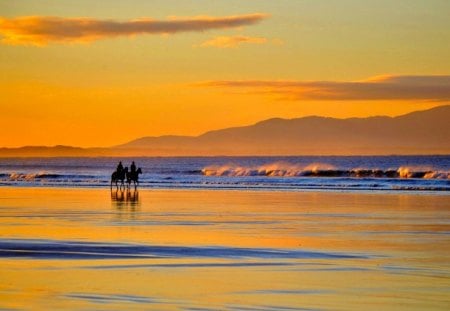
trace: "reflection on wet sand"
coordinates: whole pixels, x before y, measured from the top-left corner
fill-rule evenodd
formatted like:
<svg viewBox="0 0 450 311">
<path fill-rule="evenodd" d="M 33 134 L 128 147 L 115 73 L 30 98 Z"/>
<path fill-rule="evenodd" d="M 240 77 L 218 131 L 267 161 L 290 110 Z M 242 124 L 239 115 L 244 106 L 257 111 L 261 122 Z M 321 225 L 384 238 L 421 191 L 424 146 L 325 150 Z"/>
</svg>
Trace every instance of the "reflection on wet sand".
<svg viewBox="0 0 450 311">
<path fill-rule="evenodd" d="M 131 190 L 129 189 L 123 190 L 117 189 L 119 190 L 112 190 L 111 193 L 111 203 L 112 201 L 114 207 L 121 209 L 127 207 L 135 208 L 140 205 L 139 195 L 139 191 L 137 190 Z"/>
<path fill-rule="evenodd" d="M 449 303 L 450 255 L 448 251 L 450 240 L 450 207 L 447 195 L 423 195 L 301 192 L 143 190 L 139 192 L 113 191 L 108 198 L 108 189 L 57 189 L 1 188 L 0 196 L 0 310 L 19 310 L 184 310 L 188 311 L 249 310 L 274 311 L 287 310 L 448 310 Z"/>
</svg>

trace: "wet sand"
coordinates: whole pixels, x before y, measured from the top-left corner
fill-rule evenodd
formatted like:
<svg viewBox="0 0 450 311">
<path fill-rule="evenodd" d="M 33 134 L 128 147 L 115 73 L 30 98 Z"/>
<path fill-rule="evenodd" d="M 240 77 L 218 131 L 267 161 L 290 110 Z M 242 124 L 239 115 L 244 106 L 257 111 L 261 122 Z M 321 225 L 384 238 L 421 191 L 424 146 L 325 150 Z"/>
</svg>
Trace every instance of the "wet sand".
<svg viewBox="0 0 450 311">
<path fill-rule="evenodd" d="M 215 191 L 147 190 L 138 192 L 110 193 L 108 189 L 5 188 L 0 189 L 0 309 L 30 309 L 117 310 L 121 309 L 184 310 L 449 310 L 450 304 L 450 201 L 449 195 L 309 192 Z"/>
</svg>

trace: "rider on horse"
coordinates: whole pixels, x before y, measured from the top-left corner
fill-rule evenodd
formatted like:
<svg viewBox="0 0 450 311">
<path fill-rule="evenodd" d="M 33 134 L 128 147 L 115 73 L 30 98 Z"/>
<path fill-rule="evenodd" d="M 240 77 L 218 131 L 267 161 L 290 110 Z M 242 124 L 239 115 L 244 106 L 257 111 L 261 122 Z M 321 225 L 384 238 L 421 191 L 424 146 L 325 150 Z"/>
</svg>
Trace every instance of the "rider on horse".
<svg viewBox="0 0 450 311">
<path fill-rule="evenodd" d="M 116 171 L 119 175 L 121 174 L 123 170 L 123 166 L 121 161 L 119 161 L 119 163 L 117 167 Z"/>
</svg>

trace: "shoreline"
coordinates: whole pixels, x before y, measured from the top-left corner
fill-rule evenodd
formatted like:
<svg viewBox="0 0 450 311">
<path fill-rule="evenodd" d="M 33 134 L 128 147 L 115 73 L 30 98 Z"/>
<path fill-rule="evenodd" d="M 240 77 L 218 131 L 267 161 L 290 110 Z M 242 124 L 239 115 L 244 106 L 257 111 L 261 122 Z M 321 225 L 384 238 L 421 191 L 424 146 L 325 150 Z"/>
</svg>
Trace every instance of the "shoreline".
<svg viewBox="0 0 450 311">
<path fill-rule="evenodd" d="M 352 194 L 375 195 L 408 195 L 415 196 L 450 196 L 450 191 L 446 190 L 440 190 L 393 189 L 389 190 L 383 189 L 349 189 L 345 188 L 339 189 L 293 189 L 259 188 L 234 188 L 218 187 L 214 188 L 191 187 L 158 187 L 152 188 L 148 187 L 142 188 L 137 187 L 137 192 L 151 192 L 155 191 L 164 192 L 231 192 L 258 193 L 303 193 L 307 193 L 311 194 L 315 193 L 322 194 Z M 116 189 L 113 185 L 112 189 L 108 186 L 100 185 L 102 186 L 56 186 L 40 185 L 22 186 L 0 185 L 0 194 L 2 189 L 28 189 L 67 190 L 110 190 L 110 192 L 121 191 L 134 191 L 134 188 Z"/>
<path fill-rule="evenodd" d="M 244 157 L 186 158 L 182 159 L 168 158 L 146 158 L 134 159 L 143 173 L 139 178 L 139 188 L 144 189 L 182 189 L 195 190 L 200 189 L 240 191 L 310 192 L 407 193 L 416 192 L 422 194 L 450 193 L 450 157 L 413 156 L 413 157 L 279 157 Z M 109 188 L 112 173 L 118 164 L 115 159 L 91 158 L 77 158 L 71 159 L 55 158 L 50 160 L 40 159 L 19 160 L 15 159 L 0 161 L 0 186 L 27 187 L 85 188 Z M 126 166 L 131 161 L 123 159 Z"/>
</svg>

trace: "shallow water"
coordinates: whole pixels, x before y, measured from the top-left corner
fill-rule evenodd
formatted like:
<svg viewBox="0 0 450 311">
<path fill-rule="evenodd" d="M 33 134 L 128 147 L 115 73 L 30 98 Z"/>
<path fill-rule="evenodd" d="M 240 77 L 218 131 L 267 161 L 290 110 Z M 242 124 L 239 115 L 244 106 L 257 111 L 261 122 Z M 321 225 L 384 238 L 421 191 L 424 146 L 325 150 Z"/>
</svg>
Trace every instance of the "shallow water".
<svg viewBox="0 0 450 311">
<path fill-rule="evenodd" d="M 142 190 L 138 192 L 113 192 L 103 189 L 18 188 L 1 187 L 0 195 L 0 309 L 34 309 L 117 310 L 121 309 L 180 310 L 446 310 L 450 307 L 450 206 L 448 195 L 382 194 L 315 192 L 294 192 L 175 190 Z"/>
<path fill-rule="evenodd" d="M 357 191 L 374 191 L 441 192 L 450 193 L 450 155 L 438 156 L 338 156 L 244 157 L 160 157 L 122 158 L 124 166 L 129 166 L 132 161 L 136 161 L 137 165 L 142 168 L 143 173 L 140 177 L 140 188 L 177 189 L 237 189 L 303 191 L 308 190 L 334 191 L 338 190 Z M 106 187 L 110 185 L 111 175 L 120 159 L 116 158 L 94 157 L 92 158 L 0 158 L 0 186 L 37 187 Z"/>
</svg>

